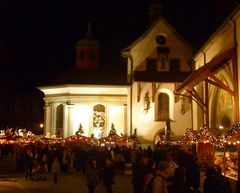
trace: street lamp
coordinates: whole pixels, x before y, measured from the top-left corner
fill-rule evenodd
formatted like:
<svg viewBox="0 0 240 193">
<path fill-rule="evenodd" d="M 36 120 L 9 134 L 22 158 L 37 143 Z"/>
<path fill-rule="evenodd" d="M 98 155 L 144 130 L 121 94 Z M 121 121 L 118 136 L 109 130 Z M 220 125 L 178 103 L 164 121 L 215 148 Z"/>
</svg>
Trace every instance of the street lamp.
<svg viewBox="0 0 240 193">
<path fill-rule="evenodd" d="M 40 125 L 39 125 L 41 129 L 42 129 L 44 125 L 42 124 L 44 123 L 40 123 Z"/>
</svg>

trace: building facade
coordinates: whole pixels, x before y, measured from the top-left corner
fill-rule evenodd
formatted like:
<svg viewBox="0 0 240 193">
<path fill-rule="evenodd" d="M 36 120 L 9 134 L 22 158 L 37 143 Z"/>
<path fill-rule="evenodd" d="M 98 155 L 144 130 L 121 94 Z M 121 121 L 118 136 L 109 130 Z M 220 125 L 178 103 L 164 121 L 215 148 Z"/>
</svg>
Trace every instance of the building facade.
<svg viewBox="0 0 240 193">
<path fill-rule="evenodd" d="M 239 121 L 239 61 L 239 54 L 240 52 L 238 44 L 240 35 L 240 11 L 238 6 L 235 10 L 209 39 L 202 47 L 194 57 L 195 65 L 195 70 L 176 90 L 179 92 L 184 93 L 193 99 L 193 128 L 197 129 L 204 124 L 209 128 L 213 130 L 227 130 L 231 128 L 234 123 Z"/>
<path fill-rule="evenodd" d="M 121 56 L 127 60 L 127 66 L 125 72 L 125 83 L 121 84 L 109 81 L 104 84 L 98 83 L 90 83 L 86 84 L 82 81 L 72 83 L 68 82 L 63 84 L 44 86 L 39 88 L 45 95 L 45 134 L 48 136 L 59 135 L 67 137 L 75 134 L 80 127 L 82 127 L 86 136 L 93 136 L 98 138 L 107 136 L 112 124 L 116 127 L 117 133 L 128 136 L 137 134 L 140 140 L 144 144 L 152 144 L 160 134 L 167 137 L 183 135 L 187 128 L 192 128 L 192 101 L 183 95 L 175 95 L 175 88 L 187 78 L 192 73 L 192 64 L 193 50 L 189 43 L 175 31 L 175 30 L 161 14 L 161 7 L 157 0 L 150 8 L 150 26 L 145 33 L 129 46 L 121 51 Z M 82 73 L 92 73 L 98 71 L 99 45 L 91 37 L 91 28 L 89 27 L 85 38 L 77 43 L 76 70 Z M 97 79 L 97 75 L 93 79 Z"/>
<path fill-rule="evenodd" d="M 66 137 L 74 134 L 81 126 L 86 136 L 93 136 L 99 138 L 107 135 L 113 124 L 119 134 L 130 136 L 134 134 L 138 135 L 142 143 L 149 144 L 155 141 L 157 137 L 161 136 L 169 139 L 173 136 L 182 136 L 188 127 L 197 130 L 204 125 L 213 130 L 230 129 L 234 123 L 239 121 L 239 76 L 240 72 L 238 65 L 240 51 L 238 45 L 240 34 L 240 10 L 238 6 L 230 16 L 198 51 L 193 54 L 193 49 L 187 41 L 179 35 L 161 14 L 161 7 L 156 2 L 150 8 L 151 24 L 147 31 L 130 45 L 121 51 L 122 58 L 127 59 L 124 80 L 121 84 L 108 81 L 103 84 L 84 84 L 80 82 L 76 84 L 66 84 L 54 85 L 38 88 L 45 93 L 45 135 L 57 135 L 58 129 L 62 130 L 62 136 Z M 78 45 L 88 48 L 84 49 L 77 48 L 77 68 L 84 71 L 90 63 L 78 60 L 84 60 L 84 56 L 89 59 L 97 59 L 99 55 L 98 44 L 83 40 Z M 98 70 L 96 62 L 92 62 L 90 70 Z M 93 57 L 93 52 L 97 52 L 97 57 Z M 118 76 L 111 73 L 111 77 Z M 86 53 L 82 53 L 85 49 Z"/>
</svg>

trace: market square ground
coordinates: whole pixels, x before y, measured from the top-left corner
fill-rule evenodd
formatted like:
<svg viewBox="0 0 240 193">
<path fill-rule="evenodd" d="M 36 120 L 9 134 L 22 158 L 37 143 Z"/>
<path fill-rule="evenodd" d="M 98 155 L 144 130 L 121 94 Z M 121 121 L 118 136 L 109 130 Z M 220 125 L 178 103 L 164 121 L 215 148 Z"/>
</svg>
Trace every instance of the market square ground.
<svg viewBox="0 0 240 193">
<path fill-rule="evenodd" d="M 0 193 L 51 193 L 55 192 L 60 193 L 87 193 L 88 191 L 87 187 L 85 182 L 84 175 L 79 172 L 67 173 L 60 173 L 59 180 L 58 184 L 53 184 L 53 178 L 50 172 L 47 175 L 47 181 L 26 181 L 24 177 L 24 172 L 22 171 L 16 172 L 12 164 L 0 162 Z M 116 174 L 116 183 L 113 187 L 113 193 L 132 193 L 133 190 L 131 182 L 132 176 L 123 174 Z M 103 184 L 99 184 L 96 189 L 94 193 L 104 193 L 106 192 L 105 188 Z M 204 178 L 204 173 L 201 173 L 201 187 L 200 189 L 202 193 L 202 182 Z"/>
</svg>

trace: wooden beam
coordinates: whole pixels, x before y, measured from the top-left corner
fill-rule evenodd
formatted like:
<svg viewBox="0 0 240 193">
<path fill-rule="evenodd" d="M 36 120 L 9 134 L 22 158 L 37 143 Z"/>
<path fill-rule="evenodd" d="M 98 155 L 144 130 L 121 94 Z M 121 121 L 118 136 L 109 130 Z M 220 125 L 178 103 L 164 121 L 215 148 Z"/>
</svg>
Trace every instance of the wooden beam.
<svg viewBox="0 0 240 193">
<path fill-rule="evenodd" d="M 137 102 L 140 102 L 141 88 L 141 83 L 139 82 L 137 82 Z"/>
<path fill-rule="evenodd" d="M 227 86 L 219 79 L 212 73 L 209 73 L 209 76 L 211 79 L 206 79 L 207 82 L 226 91 L 227 92 L 232 96 L 234 96 L 234 91 L 232 90 Z M 213 79 L 215 81 L 210 80 Z"/>
<path fill-rule="evenodd" d="M 205 104 L 203 100 L 199 95 L 195 89 L 193 88 L 192 90 L 192 94 L 196 99 L 198 101 L 205 107 Z"/>
<path fill-rule="evenodd" d="M 183 96 L 189 98 L 189 100 L 192 100 L 196 102 L 203 111 L 205 113 L 204 105 L 202 104 L 197 100 L 196 99 L 192 92 L 193 91 L 187 91 L 187 93 L 185 94 L 181 94 L 175 93 L 175 95 Z"/>
<path fill-rule="evenodd" d="M 155 100 L 156 88 L 156 82 L 153 82 L 152 85 L 152 102 L 156 101 Z"/>
<path fill-rule="evenodd" d="M 208 83 L 209 82 L 205 81 L 205 88 L 204 86 L 205 92 L 205 99 L 204 97 L 206 111 L 205 116 L 205 123 L 208 128 L 209 128 L 209 105 L 208 90 Z"/>
<path fill-rule="evenodd" d="M 220 54 L 209 62 L 203 66 L 199 68 L 190 75 L 176 90 L 179 92 L 184 89 L 186 89 L 190 90 L 197 85 L 203 81 L 208 77 L 208 73 L 210 72 L 214 72 L 220 68 L 228 61 L 232 59 L 234 54 L 234 50 L 235 48 L 233 47 Z"/>
<path fill-rule="evenodd" d="M 233 79 L 234 95 L 234 115 L 235 121 L 239 121 L 239 96 L 238 81 L 239 81 L 238 78 L 238 67 L 236 50 L 235 50 L 232 60 L 233 75 Z"/>
</svg>

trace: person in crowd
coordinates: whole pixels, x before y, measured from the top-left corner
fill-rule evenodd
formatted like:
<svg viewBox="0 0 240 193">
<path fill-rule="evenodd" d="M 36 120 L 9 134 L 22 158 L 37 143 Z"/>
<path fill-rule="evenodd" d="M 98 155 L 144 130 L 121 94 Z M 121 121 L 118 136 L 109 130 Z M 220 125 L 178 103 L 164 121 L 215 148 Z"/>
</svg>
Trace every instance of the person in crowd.
<svg viewBox="0 0 240 193">
<path fill-rule="evenodd" d="M 48 171 L 47 160 L 47 154 L 43 154 L 42 157 L 40 155 L 39 160 L 40 158 L 39 163 L 39 178 L 36 180 L 45 180 L 43 181 L 47 180 L 46 175 Z"/>
<path fill-rule="evenodd" d="M 148 173 L 149 167 L 149 160 L 147 156 L 142 156 L 136 163 L 133 167 L 132 176 L 132 181 L 133 189 L 134 193 L 143 193 L 144 188 L 145 184 L 145 180 Z"/>
<path fill-rule="evenodd" d="M 186 160 L 185 164 L 186 172 L 186 177 L 189 184 L 193 187 L 194 191 L 197 191 L 199 189 L 200 183 L 200 164 L 198 163 L 198 159 L 197 155 L 194 154 L 190 152 L 190 150 L 189 149 L 186 155 Z"/>
<path fill-rule="evenodd" d="M 231 193 L 233 192 L 232 189 L 230 182 L 228 178 L 222 174 L 222 170 L 220 166 L 218 165 L 214 165 L 214 166 L 216 170 L 217 175 L 219 179 L 219 181 L 221 188 L 221 193 Z"/>
<path fill-rule="evenodd" d="M 184 167 L 179 167 L 175 169 L 175 172 L 173 181 L 171 185 L 168 189 L 168 193 L 194 193 L 193 189 L 190 186 L 187 182 L 186 177 L 186 172 Z"/>
<path fill-rule="evenodd" d="M 203 188 L 203 193 L 220 193 L 220 190 L 219 177 L 216 170 L 214 166 L 209 166 L 206 170 L 205 175 L 206 177 L 204 181 Z"/>
<path fill-rule="evenodd" d="M 170 172 L 169 165 L 168 161 L 161 161 L 157 164 L 156 169 L 156 175 L 153 181 L 152 187 L 153 191 L 153 193 L 168 193 L 167 188 L 167 180 L 169 176 Z"/>
<path fill-rule="evenodd" d="M 144 184 L 144 188 L 143 193 L 152 193 L 152 186 L 155 175 L 155 164 L 153 160 L 149 160 L 149 163 L 150 167 L 148 169 L 147 175 L 145 175 Z"/>
<path fill-rule="evenodd" d="M 90 193 L 94 193 L 94 190 L 95 188 L 98 184 L 98 176 L 99 178 L 98 170 L 96 162 L 96 158 L 92 157 L 91 156 L 89 163 L 87 164 L 85 173 L 86 177 L 87 184 L 89 192 Z"/>
<path fill-rule="evenodd" d="M 57 184 L 58 180 L 58 176 L 60 172 L 60 164 L 58 158 L 59 157 L 55 157 L 53 162 L 52 165 L 51 169 L 53 176 L 53 183 L 56 184 Z"/>
<path fill-rule="evenodd" d="M 115 182 L 114 181 L 115 172 L 113 162 L 111 158 L 106 158 L 106 160 L 102 170 L 102 179 L 104 184 L 106 188 L 106 192 L 108 193 L 112 193 L 112 186 Z"/>
<path fill-rule="evenodd" d="M 172 182 L 174 177 L 175 171 L 178 167 L 179 167 L 174 159 L 174 157 L 172 153 L 173 152 L 169 152 L 167 156 L 167 160 L 169 164 L 169 168 L 170 172 L 169 177 L 167 184 L 170 185 L 171 185 Z"/>
<path fill-rule="evenodd" d="M 33 163 L 33 159 L 34 159 L 32 151 L 30 147 L 27 147 L 25 157 L 24 163 L 25 165 L 25 179 L 28 180 L 32 180 L 32 175 Z"/>
<path fill-rule="evenodd" d="M 67 148 L 65 148 L 63 152 L 63 165 L 62 163 L 63 167 L 63 171 L 65 172 L 68 172 L 69 170 L 70 159 L 69 152 Z"/>
</svg>

